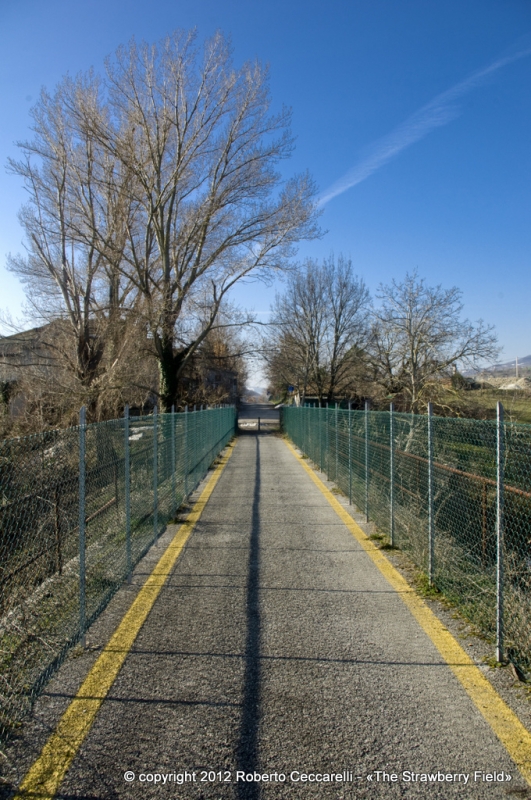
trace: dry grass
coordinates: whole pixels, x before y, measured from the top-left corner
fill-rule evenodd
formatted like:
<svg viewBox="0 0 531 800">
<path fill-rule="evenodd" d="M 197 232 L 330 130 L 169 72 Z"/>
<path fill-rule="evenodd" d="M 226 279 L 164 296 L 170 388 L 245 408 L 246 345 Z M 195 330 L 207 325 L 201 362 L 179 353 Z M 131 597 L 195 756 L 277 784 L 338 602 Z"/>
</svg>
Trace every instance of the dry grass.
<svg viewBox="0 0 531 800">
<path fill-rule="evenodd" d="M 507 420 L 513 422 L 531 424 L 531 395 L 523 391 L 502 391 L 494 389 L 480 389 L 466 391 L 462 390 L 456 393 L 450 391 L 443 401 L 461 416 L 495 419 L 497 402 L 502 402 Z"/>
</svg>

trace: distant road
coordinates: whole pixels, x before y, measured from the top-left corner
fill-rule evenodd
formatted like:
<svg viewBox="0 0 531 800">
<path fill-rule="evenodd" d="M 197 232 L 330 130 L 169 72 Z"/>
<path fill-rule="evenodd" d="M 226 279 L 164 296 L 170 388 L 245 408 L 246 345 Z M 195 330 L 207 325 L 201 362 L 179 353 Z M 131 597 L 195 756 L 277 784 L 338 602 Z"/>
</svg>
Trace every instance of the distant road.
<svg viewBox="0 0 531 800">
<path fill-rule="evenodd" d="M 274 422 L 280 422 L 280 414 L 278 409 L 275 409 L 274 405 L 270 403 L 244 403 L 241 407 L 238 413 L 238 419 L 242 421 L 245 420 L 257 420 L 259 417 L 261 421 Z"/>
</svg>

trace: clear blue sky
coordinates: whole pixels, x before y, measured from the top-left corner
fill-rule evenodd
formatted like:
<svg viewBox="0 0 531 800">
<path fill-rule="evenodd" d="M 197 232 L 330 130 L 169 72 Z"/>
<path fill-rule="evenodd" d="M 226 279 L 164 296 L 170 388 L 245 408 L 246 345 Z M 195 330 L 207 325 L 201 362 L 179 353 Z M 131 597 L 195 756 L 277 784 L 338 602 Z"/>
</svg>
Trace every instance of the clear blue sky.
<svg viewBox="0 0 531 800">
<path fill-rule="evenodd" d="M 349 255 L 371 289 L 415 269 L 432 284 L 456 285 L 463 289 L 466 315 L 474 320 L 480 317 L 496 325 L 505 360 L 531 353 L 531 2 L 527 0 L 224 0 L 84 0 L 0 0 L 0 94 L 2 101 L 0 137 L 0 306 L 18 314 L 24 296 L 16 279 L 4 270 L 6 253 L 21 251 L 22 234 L 16 214 L 25 197 L 19 178 L 7 175 L 2 165 L 18 152 L 14 142 L 29 136 L 29 110 L 43 85 L 51 89 L 64 74 L 102 67 L 104 57 L 132 36 L 153 41 L 178 28 L 197 27 L 201 39 L 219 28 L 232 36 L 235 63 L 256 58 L 270 64 L 273 103 L 292 106 L 296 151 L 285 167 L 286 175 L 308 169 L 322 192 L 324 239 L 300 245 L 299 257 L 325 257 L 332 251 Z M 237 292 L 239 302 L 266 317 L 275 290 L 251 285 Z"/>
</svg>

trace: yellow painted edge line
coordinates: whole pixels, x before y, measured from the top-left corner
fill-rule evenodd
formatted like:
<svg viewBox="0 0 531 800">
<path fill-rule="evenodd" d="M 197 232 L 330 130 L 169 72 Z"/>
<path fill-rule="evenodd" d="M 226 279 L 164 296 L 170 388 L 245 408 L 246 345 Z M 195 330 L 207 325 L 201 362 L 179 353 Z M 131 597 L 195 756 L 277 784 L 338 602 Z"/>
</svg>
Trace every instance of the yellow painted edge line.
<svg viewBox="0 0 531 800">
<path fill-rule="evenodd" d="M 35 797 L 50 800 L 54 797 L 80 747 L 88 733 L 138 634 L 203 511 L 235 446 L 231 445 L 212 475 L 197 501 L 142 587 L 103 651 L 96 661 L 38 757 L 22 781 L 14 800 L 31 797 Z"/>
<path fill-rule="evenodd" d="M 489 681 L 448 630 L 383 554 L 371 541 L 315 473 L 305 462 L 290 443 L 286 444 L 358 542 L 403 601 L 432 642 L 457 678 L 475 705 L 506 749 L 527 782 L 531 785 L 531 734 L 521 722 L 517 716 L 502 699 Z"/>
</svg>

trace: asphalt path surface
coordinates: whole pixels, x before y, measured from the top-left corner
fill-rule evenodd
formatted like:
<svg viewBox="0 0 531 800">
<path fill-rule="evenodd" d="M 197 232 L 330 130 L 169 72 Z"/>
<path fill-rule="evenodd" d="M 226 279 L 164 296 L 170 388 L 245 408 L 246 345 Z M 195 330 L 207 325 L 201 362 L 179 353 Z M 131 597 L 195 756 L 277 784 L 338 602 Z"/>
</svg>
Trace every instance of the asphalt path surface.
<svg viewBox="0 0 531 800">
<path fill-rule="evenodd" d="M 402 601 L 354 539 L 281 439 L 270 435 L 241 436 L 193 534 L 153 608 L 62 785 L 59 798 L 265 798 L 312 797 L 335 798 L 509 798 L 508 791 L 525 786 L 509 756 Z M 474 773 L 512 774 L 511 783 L 474 780 Z M 452 774 L 452 782 L 423 783 L 414 775 Z M 306 782 L 300 775 L 343 775 L 344 780 Z M 242 779 L 237 776 L 269 775 L 271 781 Z"/>
<path fill-rule="evenodd" d="M 238 419 L 256 419 L 258 418 L 269 421 L 279 421 L 279 409 L 276 409 L 275 406 L 269 403 L 243 403 L 238 410 Z"/>
<path fill-rule="evenodd" d="M 258 429 L 258 420 L 260 420 L 260 428 L 270 429 L 279 425 L 280 417 L 280 411 L 269 403 L 249 403 L 241 405 L 238 411 L 238 425 L 241 431 Z"/>
</svg>

